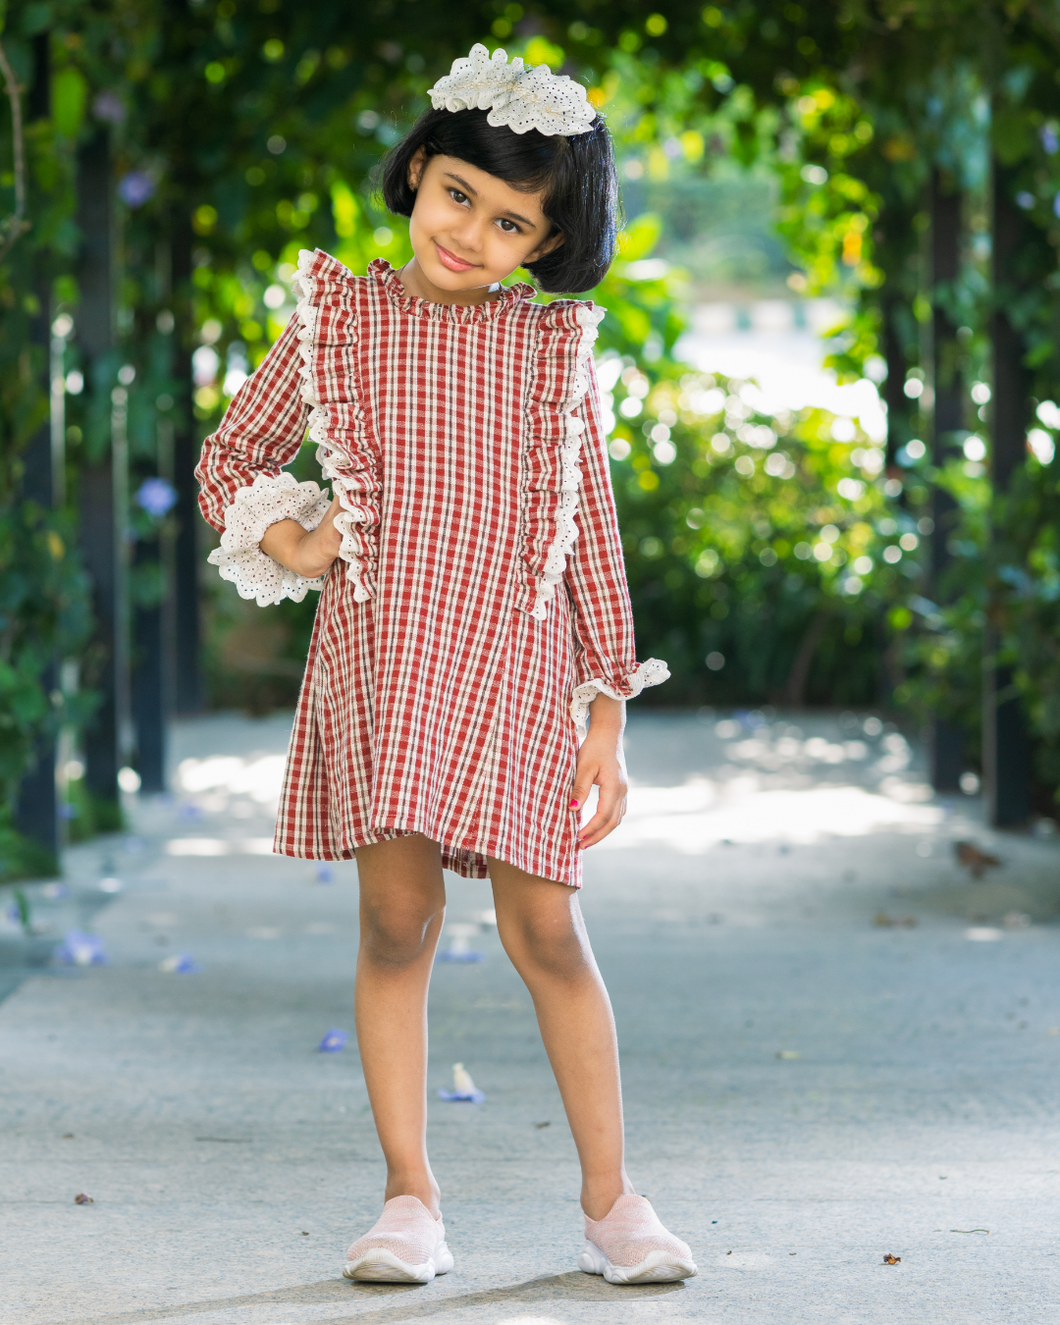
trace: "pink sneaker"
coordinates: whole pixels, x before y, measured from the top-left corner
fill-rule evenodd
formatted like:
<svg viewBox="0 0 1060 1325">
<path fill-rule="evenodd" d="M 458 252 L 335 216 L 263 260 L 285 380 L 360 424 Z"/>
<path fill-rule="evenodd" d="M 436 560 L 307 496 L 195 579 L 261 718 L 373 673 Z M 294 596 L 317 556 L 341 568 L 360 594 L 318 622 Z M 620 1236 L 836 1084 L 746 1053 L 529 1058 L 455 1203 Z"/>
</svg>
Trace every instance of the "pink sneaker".
<svg viewBox="0 0 1060 1325">
<path fill-rule="evenodd" d="M 619 1197 L 606 1217 L 598 1222 L 585 1217 L 586 1242 L 578 1260 L 578 1268 L 586 1273 L 601 1275 L 611 1284 L 623 1285 L 684 1280 L 695 1276 L 697 1271 L 688 1246 L 665 1229 L 648 1200 L 636 1194 L 626 1194 Z"/>
<path fill-rule="evenodd" d="M 393 1198 L 385 1203 L 383 1213 L 373 1228 L 349 1247 L 343 1276 L 356 1281 L 429 1283 L 437 1274 L 444 1274 L 453 1269 L 453 1258 L 446 1245 L 444 1227 L 440 1217 L 435 1219 L 417 1198 L 405 1195 Z"/>
</svg>

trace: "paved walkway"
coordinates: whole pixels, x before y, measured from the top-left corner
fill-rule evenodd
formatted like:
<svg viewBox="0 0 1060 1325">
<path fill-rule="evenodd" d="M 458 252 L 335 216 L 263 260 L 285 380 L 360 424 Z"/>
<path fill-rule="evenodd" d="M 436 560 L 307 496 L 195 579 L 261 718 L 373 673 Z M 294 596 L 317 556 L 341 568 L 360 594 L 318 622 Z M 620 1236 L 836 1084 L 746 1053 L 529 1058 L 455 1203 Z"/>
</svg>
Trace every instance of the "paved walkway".
<svg viewBox="0 0 1060 1325">
<path fill-rule="evenodd" d="M 580 1238 L 576 1159 L 525 994 L 488 922 L 488 885 L 451 879 L 448 945 L 473 947 L 484 961 L 439 963 L 432 990 L 431 1097 L 462 1061 L 488 1097 L 483 1106 L 432 1102 L 430 1138 L 457 1270 L 426 1288 L 348 1285 L 339 1276 L 344 1248 L 377 1215 L 383 1174 L 353 1043 L 334 1055 L 315 1051 L 329 1027 L 351 1031 L 356 921 L 355 866 L 319 867 L 266 855 L 287 724 L 214 716 L 177 728 L 178 791 L 171 800 L 130 807 L 132 834 L 70 853 L 69 892 L 34 887 L 35 939 L 0 934 L 10 994 L 0 1008 L 0 1186 L 7 1215 L 0 1321 L 17 1325 L 167 1321 L 203 1325 L 390 1324 L 442 1320 L 448 1325 L 604 1325 L 1032 1322 L 1060 1319 L 1057 1230 L 1060 1225 L 1060 842 L 1043 836 L 996 838 L 977 825 L 973 800 L 937 803 L 923 786 L 916 751 L 876 720 L 645 715 L 630 724 L 631 813 L 621 831 L 588 855 L 583 906 L 614 1001 L 623 1048 L 632 1177 L 672 1228 L 692 1243 L 701 1275 L 685 1285 L 618 1290 L 573 1269 Z M 108 965 L 41 965 L 68 928 L 97 934 Z M 1002 860 L 977 881 L 955 860 L 954 841 L 970 841 Z"/>
</svg>

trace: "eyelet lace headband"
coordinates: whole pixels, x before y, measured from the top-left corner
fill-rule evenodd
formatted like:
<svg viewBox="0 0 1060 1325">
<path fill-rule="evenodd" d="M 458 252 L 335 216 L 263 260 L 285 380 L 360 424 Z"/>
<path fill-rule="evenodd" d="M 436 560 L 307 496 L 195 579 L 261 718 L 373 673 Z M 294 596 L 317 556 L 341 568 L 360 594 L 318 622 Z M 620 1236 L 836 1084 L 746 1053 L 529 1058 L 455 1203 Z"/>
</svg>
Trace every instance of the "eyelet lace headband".
<svg viewBox="0 0 1060 1325">
<path fill-rule="evenodd" d="M 498 48 L 491 58 L 485 45 L 475 44 L 468 57 L 455 60 L 448 75 L 441 78 L 429 91 L 433 107 L 454 112 L 467 109 L 489 109 L 487 121 L 493 127 L 507 126 L 519 135 L 533 129 L 545 135 L 576 136 L 589 130 L 596 116 L 595 108 L 589 103 L 585 88 L 565 75 L 555 75 L 546 64 L 527 69 L 521 57 L 515 57 L 509 65 L 506 51 Z"/>
</svg>

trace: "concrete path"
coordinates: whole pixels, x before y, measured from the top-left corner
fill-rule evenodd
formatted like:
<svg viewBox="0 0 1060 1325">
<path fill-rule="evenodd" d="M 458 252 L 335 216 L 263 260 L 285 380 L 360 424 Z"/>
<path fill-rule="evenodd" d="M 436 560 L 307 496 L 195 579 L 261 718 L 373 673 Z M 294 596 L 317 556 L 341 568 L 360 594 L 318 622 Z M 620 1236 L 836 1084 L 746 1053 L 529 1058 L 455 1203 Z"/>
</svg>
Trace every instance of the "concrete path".
<svg viewBox="0 0 1060 1325">
<path fill-rule="evenodd" d="M 488 922 L 489 885 L 451 879 L 448 945 L 481 951 L 481 963 L 439 962 L 432 990 L 431 1146 L 457 1269 L 427 1288 L 349 1285 L 340 1278 L 343 1250 L 377 1216 L 383 1175 L 354 1044 L 333 1055 L 315 1050 L 328 1028 L 351 1031 L 357 872 L 266 855 L 287 723 L 215 716 L 178 727 L 178 791 L 171 800 L 130 807 L 132 834 L 71 852 L 69 890 L 34 887 L 35 938 L 0 935 L 10 994 L 0 1008 L 0 1190 L 6 1211 L 0 1318 L 5 1324 L 183 1322 L 196 1325 L 444 1322 L 448 1325 L 602 1325 L 1041 1322 L 1060 1320 L 1060 844 L 1054 836 L 993 836 L 976 823 L 976 802 L 937 803 L 923 786 L 917 757 L 898 732 L 858 718 L 649 715 L 630 721 L 631 813 L 621 831 L 588 855 L 583 907 L 614 1002 L 623 1047 L 631 1174 L 670 1227 L 692 1243 L 701 1274 L 686 1284 L 617 1290 L 574 1269 L 580 1238 L 576 1157 L 525 994 Z M 108 965 L 42 965 L 68 928 L 97 934 Z M 439 1101 L 459 1061 L 488 1095 L 481 1107 Z M 1001 858 L 978 882 L 955 859 L 956 840 Z"/>
</svg>

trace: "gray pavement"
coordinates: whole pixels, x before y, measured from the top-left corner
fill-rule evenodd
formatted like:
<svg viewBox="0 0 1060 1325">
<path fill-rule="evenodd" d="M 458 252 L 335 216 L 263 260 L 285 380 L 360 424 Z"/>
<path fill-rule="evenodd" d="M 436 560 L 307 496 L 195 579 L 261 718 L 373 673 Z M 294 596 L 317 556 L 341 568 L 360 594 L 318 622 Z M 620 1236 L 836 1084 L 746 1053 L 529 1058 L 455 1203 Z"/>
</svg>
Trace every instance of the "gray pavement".
<svg viewBox="0 0 1060 1325">
<path fill-rule="evenodd" d="M 431 1144 L 456 1271 L 426 1288 L 347 1284 L 339 1277 L 345 1245 L 377 1217 L 383 1175 L 354 1044 L 333 1055 L 315 1051 L 326 1029 L 352 1030 L 352 979 L 356 938 L 356 867 L 281 860 L 266 853 L 288 722 L 211 716 L 176 728 L 174 797 L 130 806 L 131 833 L 71 851 L 64 890 L 34 886 L 35 937 L 0 934 L 0 1104 L 5 1122 L 0 1171 L 6 1226 L 0 1321 L 289 1325 L 323 1321 L 383 1325 L 442 1319 L 455 1325 L 599 1325 L 1055 1321 L 1060 1318 L 1057 1229 L 1060 1224 L 1060 843 L 1054 835 L 993 835 L 979 824 L 975 799 L 935 800 L 924 786 L 920 756 L 897 731 L 862 717 L 646 714 L 630 719 L 631 810 L 625 825 L 587 858 L 583 909 L 614 1001 L 623 1050 L 631 1175 L 671 1228 L 692 1243 L 701 1275 L 684 1285 L 615 1289 L 574 1269 L 580 1238 L 576 1158 L 525 995 L 488 922 L 489 885 L 450 877 L 449 944 L 472 946 L 484 961 L 438 963 L 431 994 Z M 99 936 L 108 965 L 56 965 L 48 955 L 71 927 Z M 460 1060 L 488 1096 L 480 1107 L 434 1099 Z M 1001 858 L 977 881 L 955 859 L 956 840 Z M 184 956 L 199 969 L 171 972 Z"/>
</svg>

